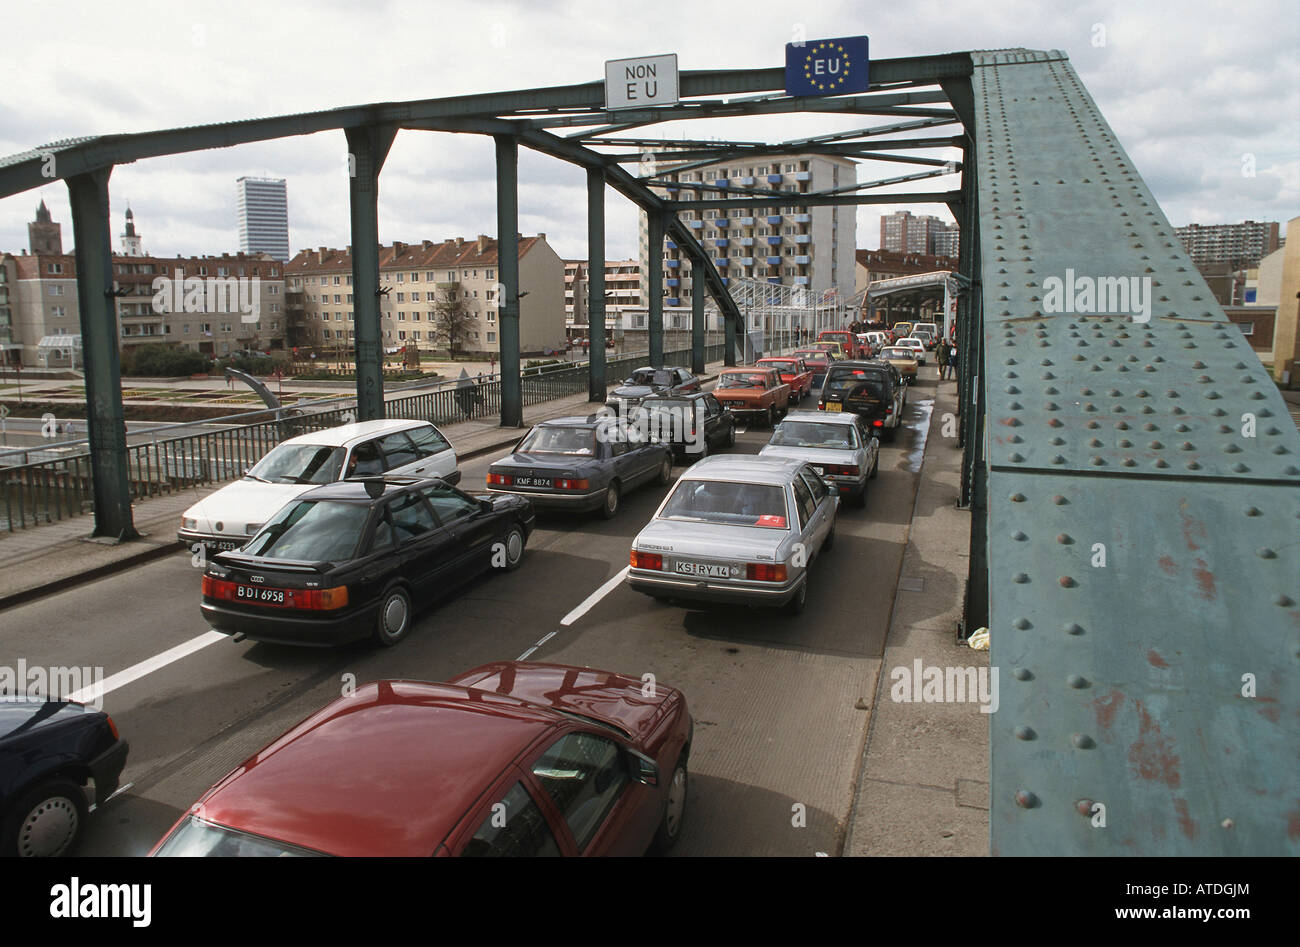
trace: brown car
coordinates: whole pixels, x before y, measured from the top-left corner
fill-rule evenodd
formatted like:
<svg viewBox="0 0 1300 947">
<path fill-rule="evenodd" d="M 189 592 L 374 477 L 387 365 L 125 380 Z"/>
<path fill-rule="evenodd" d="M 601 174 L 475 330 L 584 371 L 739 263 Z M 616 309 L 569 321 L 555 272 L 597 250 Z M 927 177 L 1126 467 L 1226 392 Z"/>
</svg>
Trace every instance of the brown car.
<svg viewBox="0 0 1300 947">
<path fill-rule="evenodd" d="M 770 426 L 774 426 L 788 411 L 791 391 L 790 386 L 782 381 L 777 371 L 771 368 L 756 366 L 725 368 L 719 375 L 713 394 L 734 416 L 763 420 Z"/>
</svg>

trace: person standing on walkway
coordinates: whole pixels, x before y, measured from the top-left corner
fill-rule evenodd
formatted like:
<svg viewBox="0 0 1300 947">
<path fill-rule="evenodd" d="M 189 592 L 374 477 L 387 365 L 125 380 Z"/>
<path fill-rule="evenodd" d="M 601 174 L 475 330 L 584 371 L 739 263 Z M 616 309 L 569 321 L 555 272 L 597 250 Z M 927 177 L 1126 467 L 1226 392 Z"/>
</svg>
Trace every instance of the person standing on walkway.
<svg viewBox="0 0 1300 947">
<path fill-rule="evenodd" d="M 950 361 L 950 350 L 946 340 L 940 343 L 937 347 L 937 357 L 939 376 L 940 380 L 946 380 Z"/>
</svg>

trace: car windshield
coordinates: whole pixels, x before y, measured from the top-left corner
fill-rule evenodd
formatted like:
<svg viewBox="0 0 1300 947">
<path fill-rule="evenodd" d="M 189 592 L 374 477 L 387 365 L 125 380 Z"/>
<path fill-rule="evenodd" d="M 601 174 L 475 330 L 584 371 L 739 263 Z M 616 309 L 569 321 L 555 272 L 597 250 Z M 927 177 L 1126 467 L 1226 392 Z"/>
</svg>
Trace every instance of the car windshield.
<svg viewBox="0 0 1300 947">
<path fill-rule="evenodd" d="M 763 374 L 724 374 L 718 382 L 717 388 L 765 388 L 767 384 L 767 376 Z"/>
<path fill-rule="evenodd" d="M 170 835 L 156 853 L 156 857 L 218 857 L 241 856 L 285 857 L 315 857 L 320 853 L 290 845 L 286 843 L 243 833 L 191 816 Z"/>
<path fill-rule="evenodd" d="M 671 386 L 673 382 L 673 372 L 666 370 L 642 369 L 634 372 L 629 381 L 631 385 L 648 386 Z"/>
<path fill-rule="evenodd" d="M 795 371 L 796 367 L 794 362 L 789 360 L 763 360 L 760 364 L 782 372 L 791 373 Z"/>
<path fill-rule="evenodd" d="M 353 556 L 369 513 L 368 506 L 355 503 L 320 500 L 302 500 L 288 505 L 267 522 L 242 551 L 248 554 L 268 558 L 316 562 L 347 559 Z"/>
<path fill-rule="evenodd" d="M 249 470 L 247 477 L 273 483 L 325 484 L 339 480 L 345 450 L 341 447 L 304 444 L 280 444 Z"/>
<path fill-rule="evenodd" d="M 825 388 L 826 392 L 840 394 L 873 402 L 882 401 L 884 396 L 884 380 L 878 375 L 858 369 L 851 372 L 836 373 L 828 377 Z"/>
<path fill-rule="evenodd" d="M 681 480 L 660 515 L 660 519 L 728 525 L 789 529 L 785 490 L 776 485 L 704 480 Z"/>
<path fill-rule="evenodd" d="M 796 353 L 807 363 L 811 365 L 814 364 L 824 366 L 827 361 L 826 353 L 822 351 L 814 351 L 810 352 L 802 352 Z"/>
<path fill-rule="evenodd" d="M 595 429 L 585 428 L 550 426 L 538 426 L 528 433 L 516 451 L 522 453 L 548 453 L 579 456 L 596 456 L 596 440 Z"/>
<path fill-rule="evenodd" d="M 898 347 L 888 347 L 883 349 L 881 354 L 884 359 L 912 359 L 914 356 L 912 351 L 906 348 Z"/>
<path fill-rule="evenodd" d="M 846 424 L 786 420 L 780 424 L 770 439 L 771 445 L 804 448 L 849 449 L 858 447 L 857 436 L 852 425 Z"/>
</svg>

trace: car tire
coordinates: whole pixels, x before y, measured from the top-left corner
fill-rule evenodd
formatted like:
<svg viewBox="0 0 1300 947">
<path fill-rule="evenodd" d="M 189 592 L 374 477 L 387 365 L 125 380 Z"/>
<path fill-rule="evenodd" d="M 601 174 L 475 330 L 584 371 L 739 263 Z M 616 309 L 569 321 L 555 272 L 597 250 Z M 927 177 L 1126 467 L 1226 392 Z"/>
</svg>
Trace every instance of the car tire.
<svg viewBox="0 0 1300 947">
<path fill-rule="evenodd" d="M 686 810 L 689 785 L 688 768 L 688 754 L 684 748 L 675 763 L 666 793 L 664 812 L 650 847 L 650 853 L 656 855 L 666 855 L 677 843 L 680 838 Z"/>
<path fill-rule="evenodd" d="M 377 643 L 385 647 L 393 647 L 405 638 L 410 629 L 412 618 L 412 605 L 409 593 L 400 585 L 395 585 L 388 588 L 381 597 L 379 610 L 376 616 L 373 636 Z"/>
<path fill-rule="evenodd" d="M 736 432 L 734 422 L 729 428 L 727 443 L 727 448 L 733 448 L 736 443 Z"/>
<path fill-rule="evenodd" d="M 33 857 L 38 856 L 55 857 L 72 853 L 82 837 L 88 816 L 88 805 L 82 788 L 70 779 L 56 778 L 42 783 L 26 791 L 12 807 L 3 827 L 0 855 Z"/>
<path fill-rule="evenodd" d="M 798 590 L 785 606 L 786 613 L 790 615 L 799 615 L 804 611 L 806 603 L 807 589 L 807 577 L 798 589 Z"/>
<path fill-rule="evenodd" d="M 871 471 L 869 475 L 869 479 L 876 479 L 878 474 L 879 462 L 878 448 L 876 454 Z"/>
<path fill-rule="evenodd" d="M 612 481 L 607 488 L 605 500 L 600 508 L 602 518 L 607 519 L 611 519 L 617 514 L 620 504 L 620 488 L 617 481 Z"/>
<path fill-rule="evenodd" d="M 770 406 L 767 410 L 767 424 L 770 429 L 774 429 L 776 425 L 776 411 L 775 406 Z"/>
<path fill-rule="evenodd" d="M 672 457 L 670 455 L 662 461 L 659 471 L 657 479 L 658 484 L 662 486 L 668 484 L 672 478 Z M 704 441 L 704 456 L 707 456 L 707 437 Z"/>
<path fill-rule="evenodd" d="M 504 570 L 509 571 L 516 571 L 521 564 L 526 547 L 526 536 L 521 526 L 517 523 L 512 523 L 502 541 L 505 552 L 505 561 Z"/>
<path fill-rule="evenodd" d="M 868 489 L 866 482 L 864 482 L 862 489 L 852 497 L 852 506 L 859 509 L 867 507 Z"/>
</svg>

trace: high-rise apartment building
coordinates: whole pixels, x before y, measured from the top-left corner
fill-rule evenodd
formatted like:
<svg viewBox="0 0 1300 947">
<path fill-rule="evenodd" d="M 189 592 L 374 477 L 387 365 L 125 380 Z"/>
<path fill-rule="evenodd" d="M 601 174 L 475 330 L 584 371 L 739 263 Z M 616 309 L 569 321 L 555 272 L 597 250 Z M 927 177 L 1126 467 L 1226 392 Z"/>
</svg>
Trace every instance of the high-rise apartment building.
<svg viewBox="0 0 1300 947">
<path fill-rule="evenodd" d="M 1280 247 L 1279 222 L 1257 222 L 1249 220 L 1236 224 L 1209 225 L 1189 224 L 1174 230 L 1195 264 L 1223 263 L 1238 268 L 1258 267 L 1260 260 Z"/>
<path fill-rule="evenodd" d="M 708 251 L 725 283 L 744 277 L 823 294 L 833 290 L 848 296 L 853 292 L 856 233 L 856 208 L 852 206 L 798 207 L 773 196 L 771 205 L 727 210 L 679 210 L 679 215 Z M 658 193 L 680 202 L 740 197 L 733 193 L 707 189 L 707 185 L 765 189 L 799 194 L 848 186 L 857 182 L 855 163 L 849 159 L 819 155 L 791 155 L 760 162 L 734 160 L 678 172 L 672 168 L 683 163 L 660 159 L 658 176 L 695 187 L 655 188 Z M 663 250 L 664 272 L 662 291 L 665 306 L 689 306 L 694 289 L 689 260 L 673 240 L 666 240 Z M 640 230 L 641 307 L 649 304 L 648 264 L 650 252 L 647 217 L 642 212 Z"/>
<path fill-rule="evenodd" d="M 281 262 L 288 262 L 289 256 L 286 179 L 242 177 L 236 181 L 238 236 L 240 252 L 251 254 L 264 253 Z"/>
<path fill-rule="evenodd" d="M 641 308 L 640 283 L 640 266 L 637 260 L 605 260 L 605 297 L 606 327 L 611 330 L 617 323 L 620 314 L 623 310 Z M 565 297 L 566 323 L 573 337 L 585 337 L 590 305 L 589 294 L 590 280 L 588 262 L 584 260 L 565 260 Z"/>
<path fill-rule="evenodd" d="M 957 257 L 959 242 L 959 226 L 933 216 L 915 216 L 909 210 L 881 216 L 880 249 L 885 251 L 914 254 Z"/>
</svg>

